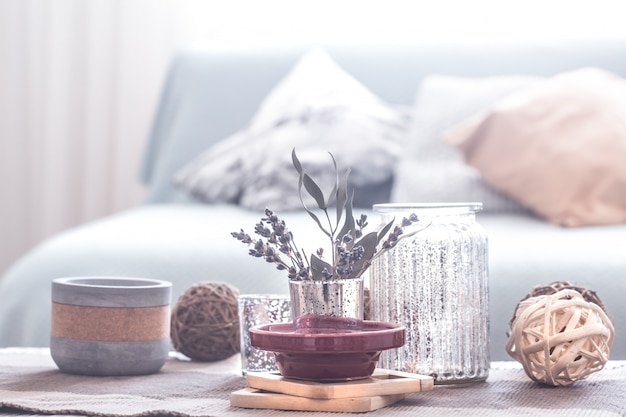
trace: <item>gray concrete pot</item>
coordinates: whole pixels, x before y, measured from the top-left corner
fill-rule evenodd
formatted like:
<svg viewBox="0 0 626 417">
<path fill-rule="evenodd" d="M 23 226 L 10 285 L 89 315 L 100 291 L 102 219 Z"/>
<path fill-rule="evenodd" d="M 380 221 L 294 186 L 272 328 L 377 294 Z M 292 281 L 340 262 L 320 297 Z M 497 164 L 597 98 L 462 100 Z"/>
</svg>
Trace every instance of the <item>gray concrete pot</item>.
<svg viewBox="0 0 626 417">
<path fill-rule="evenodd" d="M 61 371 L 74 374 L 93 375 L 138 375 L 158 372 L 167 359 L 170 346 L 170 320 L 171 282 L 149 279 L 117 277 L 74 277 L 54 279 L 52 283 L 52 312 L 50 348 L 52 357 Z"/>
</svg>

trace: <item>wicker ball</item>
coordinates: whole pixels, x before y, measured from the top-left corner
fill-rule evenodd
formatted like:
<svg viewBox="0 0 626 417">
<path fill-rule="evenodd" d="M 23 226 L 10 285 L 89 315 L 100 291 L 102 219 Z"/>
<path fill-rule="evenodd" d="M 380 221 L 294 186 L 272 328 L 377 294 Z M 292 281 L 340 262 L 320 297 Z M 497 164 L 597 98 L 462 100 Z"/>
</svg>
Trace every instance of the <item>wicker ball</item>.
<svg viewBox="0 0 626 417">
<path fill-rule="evenodd" d="M 594 292 L 562 281 L 547 286 L 537 287 L 527 296 L 519 302 L 511 322 L 511 331 L 506 348 L 509 355 L 522 364 L 527 375 L 534 381 L 555 386 L 566 386 L 585 378 L 589 375 L 602 369 L 608 360 L 614 336 L 614 328 L 604 309 L 603 305 Z"/>
<path fill-rule="evenodd" d="M 202 282 L 193 285 L 182 294 L 173 308 L 171 318 L 171 338 L 175 349 L 192 359 L 202 361 L 215 361 L 227 358 L 235 353 L 239 352 L 240 342 L 238 312 L 238 289 L 226 283 L 218 282 Z"/>
</svg>

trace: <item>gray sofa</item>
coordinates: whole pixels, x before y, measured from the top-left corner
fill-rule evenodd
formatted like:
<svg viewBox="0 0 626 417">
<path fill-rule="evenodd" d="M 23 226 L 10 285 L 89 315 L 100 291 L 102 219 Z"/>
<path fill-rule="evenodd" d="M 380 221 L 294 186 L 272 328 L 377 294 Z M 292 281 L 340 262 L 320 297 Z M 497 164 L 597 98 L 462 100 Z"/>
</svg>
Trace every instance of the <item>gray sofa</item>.
<svg viewBox="0 0 626 417">
<path fill-rule="evenodd" d="M 179 52 L 171 66 L 146 150 L 140 179 L 148 186 L 149 196 L 143 205 L 64 232 L 41 243 L 12 266 L 0 281 L 0 346 L 47 346 L 49 342 L 50 282 L 55 277 L 82 276 L 136 276 L 170 280 L 173 284 L 174 300 L 192 284 L 201 281 L 227 281 L 246 293 L 287 293 L 287 275 L 247 255 L 247 249 L 229 235 L 242 227 L 251 233 L 262 212 L 228 203 L 203 204 L 172 183 L 175 173 L 211 145 L 247 126 L 264 98 L 311 46 L 307 45 L 254 48 L 189 49 Z M 595 226 L 568 228 L 552 225 L 495 192 L 500 209 L 493 209 L 488 200 L 477 218 L 489 234 L 491 346 L 492 359 L 510 359 L 504 349 L 508 324 L 517 302 L 534 286 L 564 279 L 596 291 L 605 304 L 617 330 L 611 358 L 626 359 L 626 225 Z M 453 77 L 486 77 L 499 75 L 548 76 L 586 66 L 600 67 L 626 77 L 626 40 L 532 45 L 327 45 L 324 50 L 344 69 L 384 101 L 405 108 L 412 116 L 420 87 L 432 74 Z M 320 234 L 304 212 L 288 211 L 280 214 L 300 240 Z M 452 196 L 431 195 L 433 199 L 463 200 L 481 195 L 468 193 L 467 185 L 445 184 Z M 456 97 L 446 99 L 451 107 L 464 101 L 461 90 Z M 390 183 L 386 192 L 389 199 L 400 198 Z M 355 210 L 369 213 L 371 224 L 377 218 L 367 207 Z M 439 172 L 434 168 L 420 172 L 428 183 L 428 172 Z"/>
</svg>

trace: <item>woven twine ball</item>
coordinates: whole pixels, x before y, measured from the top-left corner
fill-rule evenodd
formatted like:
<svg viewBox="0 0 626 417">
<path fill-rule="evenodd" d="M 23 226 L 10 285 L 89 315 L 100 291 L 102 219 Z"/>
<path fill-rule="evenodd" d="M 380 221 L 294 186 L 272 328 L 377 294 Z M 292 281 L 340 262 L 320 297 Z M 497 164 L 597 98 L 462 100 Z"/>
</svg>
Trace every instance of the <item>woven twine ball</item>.
<svg viewBox="0 0 626 417">
<path fill-rule="evenodd" d="M 171 316 L 171 338 L 175 349 L 192 359 L 202 361 L 215 361 L 227 358 L 240 350 L 240 343 L 238 309 L 238 289 L 229 284 L 220 282 L 202 282 L 193 285 L 182 294 L 173 308 Z"/>
<path fill-rule="evenodd" d="M 527 375 L 534 381 L 555 386 L 567 386 L 602 369 L 608 360 L 614 336 L 614 328 L 604 309 L 604 305 L 593 291 L 572 285 L 564 280 L 545 286 L 536 287 L 524 298 L 518 304 L 511 322 L 511 331 L 506 347 L 508 354 L 522 364 Z"/>
</svg>

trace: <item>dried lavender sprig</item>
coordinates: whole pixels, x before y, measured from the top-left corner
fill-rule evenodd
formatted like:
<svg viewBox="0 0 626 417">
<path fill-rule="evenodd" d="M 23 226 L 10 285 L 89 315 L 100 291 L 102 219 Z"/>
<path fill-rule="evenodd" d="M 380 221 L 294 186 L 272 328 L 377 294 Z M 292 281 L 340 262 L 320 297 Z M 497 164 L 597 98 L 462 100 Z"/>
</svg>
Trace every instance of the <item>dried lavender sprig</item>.
<svg viewBox="0 0 626 417">
<path fill-rule="evenodd" d="M 356 237 L 357 239 L 361 237 L 363 233 L 363 229 L 368 225 L 367 219 L 367 215 L 363 214 L 361 214 L 359 220 L 358 218 L 355 222 L 358 227 L 356 231 Z"/>
<path fill-rule="evenodd" d="M 400 225 L 396 225 L 393 229 L 388 235 L 386 240 L 382 244 L 382 251 L 390 249 L 396 245 L 404 231 L 405 228 L 419 221 L 419 217 L 413 213 L 407 218 L 403 218 Z"/>
<path fill-rule="evenodd" d="M 267 217 L 261 219 L 261 222 L 257 224 L 257 229 L 266 235 L 271 243 L 277 246 L 281 252 L 291 257 L 293 253 L 293 248 L 291 244 L 291 234 L 287 229 L 285 222 L 281 220 L 270 210 L 266 208 L 265 213 Z M 264 222 L 272 226 L 272 230 L 264 226 L 263 223 Z"/>
<path fill-rule="evenodd" d="M 270 235 L 273 237 L 273 243 L 280 247 L 281 252 L 286 254 L 295 261 L 295 265 L 301 268 L 305 266 L 303 262 L 307 262 L 306 257 L 303 257 L 293 238 L 293 234 L 286 228 L 286 223 L 277 216 L 273 211 L 266 207 L 265 211 L 266 217 L 261 219 L 261 221 L 270 224 L 274 233 Z"/>
<path fill-rule="evenodd" d="M 358 261 L 362 259 L 364 252 L 364 248 L 360 245 L 355 246 L 349 251 L 342 246 L 338 247 L 338 260 L 336 270 L 337 275 L 342 279 L 347 278 L 352 274 L 354 267 Z"/>
<path fill-rule="evenodd" d="M 293 258 L 290 257 L 293 265 L 286 264 L 275 249 L 270 246 L 261 239 L 256 240 L 251 237 L 241 229 L 240 232 L 232 232 L 231 235 L 232 236 L 243 243 L 253 247 L 249 250 L 249 254 L 255 257 L 264 258 L 269 263 L 275 263 L 277 270 L 287 270 L 290 277 L 295 277 L 301 275 L 303 270 L 308 272 L 308 268 L 303 265 L 299 265 L 293 262 Z"/>
<path fill-rule="evenodd" d="M 288 229 L 285 222 L 278 217 L 272 210 L 266 209 L 265 211 L 266 217 L 263 217 L 260 222 L 255 225 L 255 233 L 262 237 L 267 239 L 267 244 L 261 239 L 257 240 L 253 239 L 243 231 L 230 233 L 232 236 L 249 245 L 254 245 L 254 248 L 249 250 L 249 255 L 257 257 L 263 257 L 267 262 L 276 264 L 277 269 L 282 270 L 287 270 L 289 279 L 307 279 L 310 273 L 310 266 L 305 265 L 306 257 L 303 257 L 296 245 L 292 234 Z M 278 252 L 282 253 L 289 258 L 291 265 L 288 265 L 280 256 Z M 267 223 L 270 227 L 265 226 Z"/>
</svg>

